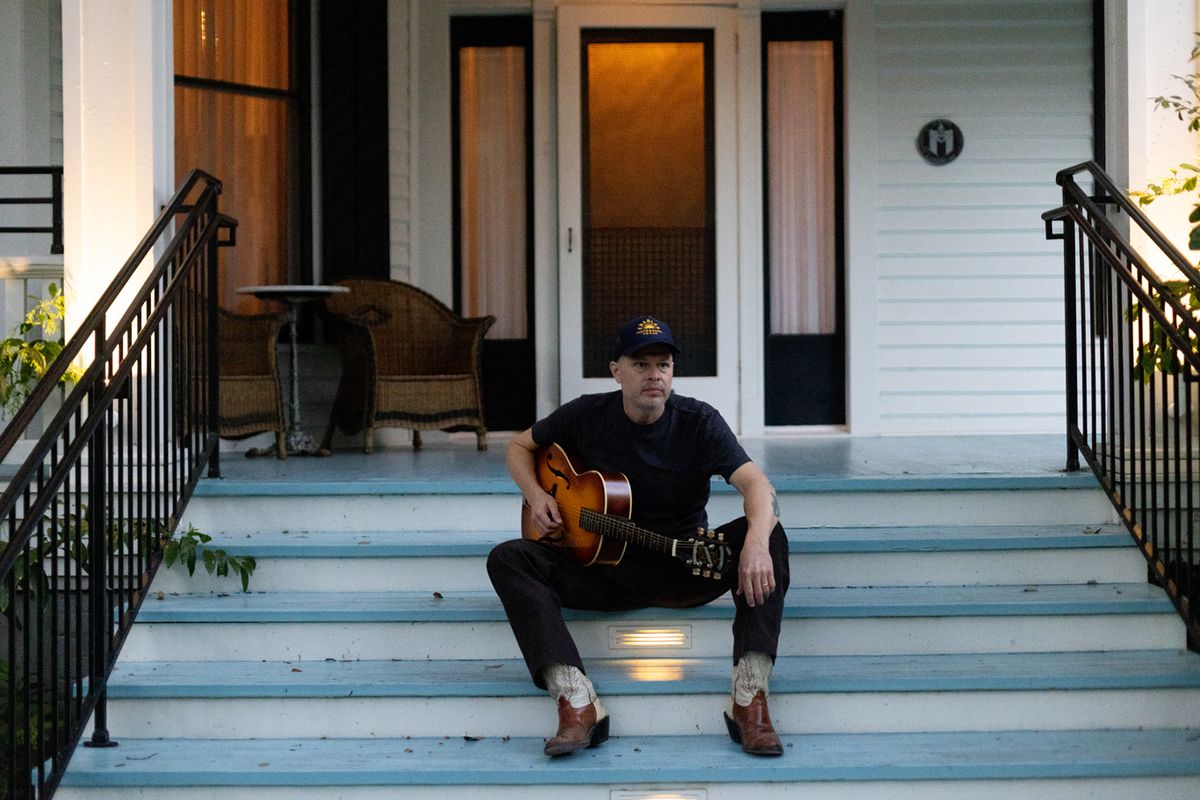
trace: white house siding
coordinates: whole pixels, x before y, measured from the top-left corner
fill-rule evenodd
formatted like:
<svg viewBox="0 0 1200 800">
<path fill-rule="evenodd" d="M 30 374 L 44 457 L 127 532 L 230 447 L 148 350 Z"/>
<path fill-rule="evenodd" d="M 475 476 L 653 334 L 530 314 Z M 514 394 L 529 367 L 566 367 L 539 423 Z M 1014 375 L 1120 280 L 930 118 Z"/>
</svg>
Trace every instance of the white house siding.
<svg viewBox="0 0 1200 800">
<path fill-rule="evenodd" d="M 876 308 L 861 307 L 849 296 L 849 314 L 877 315 L 877 378 L 879 433 L 1060 432 L 1064 415 L 1061 243 L 1045 241 L 1040 213 L 1059 203 L 1053 176 L 1060 168 L 1092 157 L 1092 4 L 1087 0 L 875 0 L 875 22 L 878 110 L 874 185 L 876 230 Z M 950 118 L 962 129 L 966 146 L 957 161 L 941 167 L 926 164 L 915 150 L 915 136 L 922 125 L 935 118 Z"/>
</svg>

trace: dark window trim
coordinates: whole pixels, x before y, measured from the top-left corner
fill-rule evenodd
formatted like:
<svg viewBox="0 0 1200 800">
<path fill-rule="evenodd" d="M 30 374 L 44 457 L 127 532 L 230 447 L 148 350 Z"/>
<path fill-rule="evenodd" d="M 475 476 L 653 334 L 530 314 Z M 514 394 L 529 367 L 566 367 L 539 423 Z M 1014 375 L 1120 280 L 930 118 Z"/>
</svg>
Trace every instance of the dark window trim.
<svg viewBox="0 0 1200 800">
<path fill-rule="evenodd" d="M 1106 109 L 1105 30 L 1104 0 L 1093 0 L 1092 80 L 1093 116 L 1093 160 L 1104 170 L 1106 162 Z"/>
<path fill-rule="evenodd" d="M 769 178 L 767 174 L 768 154 L 768 77 L 767 47 L 771 41 L 832 41 L 834 66 L 835 172 L 835 230 L 836 316 L 839 337 L 845 338 L 845 216 L 844 129 L 845 101 L 843 51 L 843 11 L 830 10 L 811 12 L 770 12 L 762 14 L 761 57 L 763 200 L 763 310 L 769 312 L 771 300 L 769 268 Z M 764 335 L 770 335 L 770 314 L 764 312 L 762 320 Z"/>
<path fill-rule="evenodd" d="M 504 15 L 494 16 L 451 17 L 451 52 L 452 218 L 452 277 L 453 307 L 456 313 L 462 313 L 461 190 L 460 85 L 459 50 L 465 47 L 516 46 L 525 48 L 525 81 L 526 99 L 524 119 L 525 133 L 526 193 L 526 322 L 527 338 L 533 341 L 535 332 L 534 292 L 534 204 L 533 121 L 533 20 L 531 15 Z"/>
<path fill-rule="evenodd" d="M 174 74 L 174 86 L 288 102 L 294 104 L 288 123 L 293 152 L 289 153 L 289 197 L 284 200 L 296 229 L 296 260 L 294 265 L 301 283 L 311 283 L 313 279 L 312 226 L 312 180 L 311 55 L 310 50 L 312 23 L 308 0 L 290 0 L 289 5 L 289 89 L 285 89 L 206 78 L 178 73 Z M 290 208 L 293 201 L 298 207 Z"/>
</svg>

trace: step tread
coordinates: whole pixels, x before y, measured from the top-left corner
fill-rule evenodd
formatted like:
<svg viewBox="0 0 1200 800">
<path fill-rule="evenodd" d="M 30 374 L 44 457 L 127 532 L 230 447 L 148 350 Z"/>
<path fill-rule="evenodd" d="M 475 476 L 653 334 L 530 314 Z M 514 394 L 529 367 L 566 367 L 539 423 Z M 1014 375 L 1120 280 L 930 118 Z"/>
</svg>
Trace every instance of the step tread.
<svg viewBox="0 0 1200 800">
<path fill-rule="evenodd" d="M 1184 650 L 1149 650 L 1097 652 L 904 655 L 900 656 L 783 656 L 777 660 L 771 683 L 772 693 L 981 691 L 1180 688 L 1200 689 L 1200 655 Z M 109 698 L 388 697 L 500 697 L 541 696 L 521 660 L 381 661 L 328 661 L 122 662 L 115 666 L 108 684 Z M 722 694 L 729 692 L 729 658 L 640 659 L 589 659 L 588 674 L 605 695 Z"/>
<path fill-rule="evenodd" d="M 789 528 L 787 532 L 792 554 L 832 553 L 969 551 L 1070 549 L 1132 547 L 1132 539 L 1121 525 L 971 526 L 943 526 L 820 528 Z M 213 539 L 209 546 L 224 549 L 233 554 L 269 558 L 473 557 L 486 555 L 495 544 L 520 535 L 516 530 L 484 530 L 476 531 L 382 531 L 362 532 L 298 531 L 235 533 L 206 531 Z"/>
<path fill-rule="evenodd" d="M 670 783 L 743 783 L 758 782 L 1127 777 L 1200 775 L 1200 731 L 1155 729 L 1094 731 L 784 735 L 785 756 L 771 759 L 742 756 L 727 736 L 620 737 L 569 758 L 547 759 L 542 754 L 542 738 L 524 737 L 467 740 L 463 738 L 215 740 L 123 739 L 115 749 L 78 748 L 62 781 L 65 786 L 302 785 L 426 785 Z"/>
<path fill-rule="evenodd" d="M 488 475 L 465 476 L 457 480 L 447 480 L 443 477 L 346 476 L 342 477 L 325 476 L 308 480 L 283 478 L 279 479 L 226 478 L 200 480 L 194 492 L 196 497 L 334 496 L 495 495 L 519 496 L 519 491 L 507 474 L 498 471 Z M 1039 474 L 993 473 L 870 475 L 772 475 L 772 484 L 778 493 L 921 492 L 956 491 L 1073 490 L 1097 491 L 1095 479 L 1089 472 Z M 736 491 L 718 478 L 714 478 L 710 488 L 715 495 Z"/>
<path fill-rule="evenodd" d="M 923 586 L 919 587 L 793 588 L 788 593 L 784 618 L 826 618 L 1124 614 L 1175 613 L 1163 589 L 1149 584 L 1116 583 L 1025 586 Z M 139 613 L 140 622 L 397 622 L 506 621 L 499 599 L 491 591 L 419 592 L 345 592 L 274 592 L 219 594 L 152 594 Z M 625 612 L 563 611 L 568 620 L 672 619 L 692 620 L 733 618 L 733 599 L 728 593 L 710 604 L 688 609 L 651 608 Z"/>
</svg>

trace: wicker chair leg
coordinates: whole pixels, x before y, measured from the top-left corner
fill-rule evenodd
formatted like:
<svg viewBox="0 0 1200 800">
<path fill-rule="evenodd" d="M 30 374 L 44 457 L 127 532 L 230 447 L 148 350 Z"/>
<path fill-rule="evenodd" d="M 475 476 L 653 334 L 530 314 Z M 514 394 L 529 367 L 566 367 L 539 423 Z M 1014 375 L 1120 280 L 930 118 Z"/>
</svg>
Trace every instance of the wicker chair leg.
<svg viewBox="0 0 1200 800">
<path fill-rule="evenodd" d="M 364 437 L 363 448 L 363 452 L 370 455 L 373 451 L 374 438 L 373 440 L 374 427 L 370 426 L 366 426 L 363 433 Z"/>
<path fill-rule="evenodd" d="M 284 460 L 287 456 L 287 450 L 286 433 L 282 430 L 277 430 L 275 434 L 276 440 L 277 459 Z"/>
<path fill-rule="evenodd" d="M 488 448 L 486 438 L 487 432 L 486 428 L 482 426 L 476 429 L 477 443 L 477 451 L 486 451 Z"/>
<path fill-rule="evenodd" d="M 412 445 L 415 450 L 421 450 L 423 445 L 422 441 L 421 434 L 419 430 L 414 429 L 412 432 Z"/>
</svg>

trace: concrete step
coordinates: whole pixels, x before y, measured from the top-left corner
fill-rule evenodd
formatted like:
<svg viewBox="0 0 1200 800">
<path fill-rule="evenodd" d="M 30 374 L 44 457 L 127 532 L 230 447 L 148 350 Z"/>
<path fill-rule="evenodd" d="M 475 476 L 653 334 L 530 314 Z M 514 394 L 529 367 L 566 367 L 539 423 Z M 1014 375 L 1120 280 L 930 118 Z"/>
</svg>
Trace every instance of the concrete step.
<svg viewBox="0 0 1200 800">
<path fill-rule="evenodd" d="M 1010 583 L 1046 584 L 1094 581 L 1100 583 L 1136 582 L 1145 578 L 1145 561 L 1121 525 L 1064 525 L 994 526 L 931 526 L 864 528 L 789 528 L 793 587 L 963 585 Z M 490 590 L 485 568 L 486 555 L 497 542 L 520 536 L 516 529 L 468 531 L 363 531 L 207 532 L 214 537 L 210 545 L 240 556 L 254 556 L 258 565 L 250 584 L 255 591 L 413 591 L 435 588 L 442 591 Z M 241 588 L 236 577 L 217 578 L 200 571 L 191 577 L 179 566 L 157 575 L 153 590 L 171 593 L 228 592 Z"/>
<path fill-rule="evenodd" d="M 887 587 L 822 589 L 794 588 L 788 593 L 780 655 L 821 655 L 1155 649 L 1179 648 L 1184 640 L 1184 627 L 1161 588 L 1140 584 Z M 518 652 L 502 608 L 493 592 L 312 592 L 152 595 L 145 604 L 121 654 L 127 660 L 177 660 L 468 659 L 517 658 Z M 565 614 L 585 658 L 630 655 L 665 657 L 704 657 L 728 655 L 734 602 L 729 594 L 708 605 L 690 609 L 653 609 L 615 613 L 568 610 Z M 665 630 L 650 646 L 630 651 L 625 634 Z"/>
<path fill-rule="evenodd" d="M 1047 731 L 785 735 L 785 755 L 771 759 L 744 756 L 726 736 L 615 737 L 601 746 L 567 758 L 545 759 L 540 737 L 490 737 L 478 740 L 453 737 L 219 740 L 125 738 L 117 748 L 77 750 L 57 795 L 60 800 L 152 797 L 173 800 L 219 796 L 227 800 L 271 798 L 420 798 L 430 800 L 465 797 L 604 800 L 661 797 L 758 800 L 801 797 L 823 799 L 1001 798 L 1014 796 L 1066 798 L 1180 798 L 1200 796 L 1200 731 L 1179 729 L 1103 731 Z"/>
<path fill-rule="evenodd" d="M 1186 651 L 1134 651 L 1126 652 L 1042 653 L 903 656 L 781 657 L 771 680 L 771 714 L 780 733 L 843 733 L 1029 729 L 1046 730 L 1134 727 L 1185 727 L 1200 720 L 1200 655 Z M 426 736 L 538 736 L 554 729 L 555 708 L 532 683 L 522 661 L 121 662 L 109 681 L 109 729 L 141 738 L 269 738 L 284 730 L 301 737 Z M 730 685 L 729 658 L 649 659 L 595 659 L 587 668 L 612 717 L 612 735 L 721 735 L 725 730 L 721 715 Z"/>
</svg>

